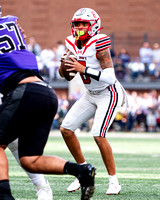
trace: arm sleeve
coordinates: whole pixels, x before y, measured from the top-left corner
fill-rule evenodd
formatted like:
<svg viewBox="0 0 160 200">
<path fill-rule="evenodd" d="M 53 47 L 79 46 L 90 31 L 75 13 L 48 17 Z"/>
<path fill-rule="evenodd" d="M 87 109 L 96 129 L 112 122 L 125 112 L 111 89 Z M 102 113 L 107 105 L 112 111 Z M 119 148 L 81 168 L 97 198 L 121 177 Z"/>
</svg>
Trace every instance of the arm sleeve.
<svg viewBox="0 0 160 200">
<path fill-rule="evenodd" d="M 117 80 L 115 75 L 114 68 L 107 68 L 102 71 L 100 71 L 87 67 L 86 66 L 85 73 L 85 74 L 94 79 L 98 81 L 102 81 L 108 83 L 108 84 L 113 85 L 116 81 Z"/>
</svg>

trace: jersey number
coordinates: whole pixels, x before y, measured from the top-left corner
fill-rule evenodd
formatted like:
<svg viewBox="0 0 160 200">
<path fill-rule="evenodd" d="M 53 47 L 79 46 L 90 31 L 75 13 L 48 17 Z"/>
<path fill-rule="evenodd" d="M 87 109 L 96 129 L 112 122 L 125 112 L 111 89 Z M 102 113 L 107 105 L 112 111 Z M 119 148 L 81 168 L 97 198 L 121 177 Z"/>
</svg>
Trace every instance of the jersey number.
<svg viewBox="0 0 160 200">
<path fill-rule="evenodd" d="M 91 82 L 91 80 L 89 76 L 82 73 L 80 73 L 81 78 L 84 84 L 90 84 Z M 79 60 L 81 61 L 77 61 L 84 66 L 86 66 L 86 63 L 87 62 L 83 61 Z"/>
<path fill-rule="evenodd" d="M 23 44 L 23 40 L 18 28 L 14 22 L 8 22 L 10 23 L 0 24 L 0 31 L 7 28 L 8 31 L 13 31 L 18 42 L 18 45 L 16 45 L 15 41 L 10 36 L 6 34 L 0 37 L 0 44 L 4 45 L 1 47 L 0 48 L 0 53 L 8 53 L 14 50 L 19 50 L 26 49 L 26 47 L 24 43 Z"/>
</svg>

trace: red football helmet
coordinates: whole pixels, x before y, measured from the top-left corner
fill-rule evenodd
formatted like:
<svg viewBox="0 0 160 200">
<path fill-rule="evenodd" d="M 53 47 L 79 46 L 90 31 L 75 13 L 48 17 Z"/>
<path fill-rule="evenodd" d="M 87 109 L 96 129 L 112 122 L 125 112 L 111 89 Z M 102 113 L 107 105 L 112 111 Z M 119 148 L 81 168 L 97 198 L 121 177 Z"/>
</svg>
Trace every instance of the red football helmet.
<svg viewBox="0 0 160 200">
<path fill-rule="evenodd" d="M 93 9 L 87 8 L 82 8 L 78 10 L 74 15 L 71 22 L 72 33 L 74 37 L 78 40 L 84 40 L 89 38 L 99 33 L 99 32 L 101 28 L 101 21 L 99 16 Z M 80 28 L 75 27 L 74 24 L 76 22 L 89 22 L 89 24 L 87 28 L 86 27 L 87 31 L 84 35 L 84 32 L 80 30 Z M 77 34 L 77 29 L 79 29 L 79 34 Z"/>
</svg>

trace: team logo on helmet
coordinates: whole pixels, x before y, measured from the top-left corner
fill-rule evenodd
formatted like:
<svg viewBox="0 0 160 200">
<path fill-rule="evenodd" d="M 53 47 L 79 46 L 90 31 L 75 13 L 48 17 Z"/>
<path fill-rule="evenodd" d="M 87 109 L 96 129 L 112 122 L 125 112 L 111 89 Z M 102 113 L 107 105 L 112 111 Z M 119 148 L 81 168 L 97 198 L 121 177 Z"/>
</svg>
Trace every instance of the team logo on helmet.
<svg viewBox="0 0 160 200">
<path fill-rule="evenodd" d="M 80 9 L 79 9 L 76 14 L 76 16 L 78 16 L 83 15 L 86 11 L 86 9 L 84 8 Z"/>
</svg>

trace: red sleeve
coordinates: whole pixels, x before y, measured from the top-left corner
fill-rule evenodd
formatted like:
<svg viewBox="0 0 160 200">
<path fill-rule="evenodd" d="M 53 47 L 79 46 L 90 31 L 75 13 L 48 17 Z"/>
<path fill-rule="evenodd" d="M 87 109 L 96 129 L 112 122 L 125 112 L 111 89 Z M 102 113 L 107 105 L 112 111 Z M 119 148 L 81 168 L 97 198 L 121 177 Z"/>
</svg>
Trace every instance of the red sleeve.
<svg viewBox="0 0 160 200">
<path fill-rule="evenodd" d="M 112 47 L 111 46 L 111 42 L 110 37 L 106 36 L 101 38 L 100 38 L 96 41 L 96 45 L 95 46 L 97 51 L 103 50 L 104 49 Z"/>
</svg>

